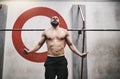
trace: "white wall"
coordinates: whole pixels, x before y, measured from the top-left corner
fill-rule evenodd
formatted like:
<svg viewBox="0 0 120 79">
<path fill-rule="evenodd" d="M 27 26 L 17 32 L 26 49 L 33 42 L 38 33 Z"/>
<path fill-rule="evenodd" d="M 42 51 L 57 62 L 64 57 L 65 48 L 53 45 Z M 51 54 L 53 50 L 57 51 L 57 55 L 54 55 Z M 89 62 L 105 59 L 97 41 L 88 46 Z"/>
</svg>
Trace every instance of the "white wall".
<svg viewBox="0 0 120 79">
<path fill-rule="evenodd" d="M 120 32 L 111 31 L 107 32 L 101 31 L 102 32 L 98 31 L 100 32 L 87 32 L 87 49 L 89 53 L 88 56 L 88 79 L 119 79 L 120 77 L 120 65 L 120 57 L 119 59 L 120 53 L 119 55 L 120 47 Z M 86 7 L 86 8 L 87 28 L 104 29 L 118 29 L 120 28 L 119 23 L 120 25 L 120 19 L 119 21 L 120 15 L 120 3 L 118 2 L 114 3 L 116 2 L 94 2 L 92 3 L 88 3 Z"/>
</svg>

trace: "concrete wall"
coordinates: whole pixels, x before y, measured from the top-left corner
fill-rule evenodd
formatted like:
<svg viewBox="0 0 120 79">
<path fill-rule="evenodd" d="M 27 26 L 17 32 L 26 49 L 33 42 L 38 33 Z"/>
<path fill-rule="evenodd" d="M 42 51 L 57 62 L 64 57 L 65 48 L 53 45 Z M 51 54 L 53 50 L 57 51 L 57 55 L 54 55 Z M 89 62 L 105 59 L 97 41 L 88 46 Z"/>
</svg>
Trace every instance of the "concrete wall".
<svg viewBox="0 0 120 79">
<path fill-rule="evenodd" d="M 83 66 L 83 70 L 81 69 L 82 63 L 81 65 L 82 59 L 82 58 L 74 54 L 73 55 L 73 79 L 81 79 L 81 71 L 83 71 L 82 74 L 83 72 L 82 77 L 84 79 L 88 79 L 87 76 L 87 58 L 84 58 L 83 61 L 84 61 Z M 78 9 L 78 5 L 73 5 L 72 10 L 71 14 L 72 12 L 72 29 L 82 29 L 83 27 L 83 22 L 81 14 L 80 9 Z M 81 34 L 78 34 L 78 31 L 73 31 L 71 32 L 72 36 L 72 40 L 75 45 L 80 52 L 82 53 L 82 49 L 83 45 L 82 47 L 83 39 L 83 33 L 81 30 Z M 86 8 L 85 10 L 85 5 L 81 5 L 80 7 L 81 7 L 84 18 L 85 18 L 85 14 Z M 85 46 L 84 50 L 86 50 L 83 52 L 87 52 L 86 47 L 86 41 L 85 43 L 85 44 L 84 48 Z M 87 39 L 85 36 L 85 41 Z"/>
<path fill-rule="evenodd" d="M 87 50 L 89 53 L 87 57 L 88 77 L 88 79 L 119 79 L 120 77 L 120 66 L 119 68 L 120 62 L 120 39 L 120 32 L 111 31 L 109 32 L 102 32 L 98 31 L 100 32 L 86 32 L 87 34 Z M 86 27 L 89 28 L 98 28 L 96 29 L 103 28 L 120 28 L 120 7 L 119 2 L 87 2 L 83 3 L 79 2 L 72 2 L 67 4 L 67 2 L 63 4 L 65 5 L 63 6 L 69 7 L 69 11 L 68 12 L 63 14 L 64 17 L 66 17 L 65 20 L 71 22 L 71 23 L 68 23 L 68 26 L 72 26 L 72 22 L 70 12 L 72 5 L 76 4 L 84 4 L 86 7 Z M 18 54 L 16 52 L 12 44 L 11 39 L 6 39 L 6 48 L 8 49 L 5 51 L 10 53 L 3 54 L 7 56 L 5 60 L 6 64 L 4 63 L 5 68 L 4 71 L 7 74 L 3 76 L 8 76 L 3 78 L 5 79 L 26 79 L 29 75 L 29 79 L 32 78 L 32 79 L 37 77 L 43 79 L 43 72 L 40 72 L 40 70 L 44 69 L 42 64 L 35 63 L 29 62 L 23 58 Z M 12 28 L 11 27 L 13 24 L 12 19 L 16 20 L 15 19 L 17 18 L 13 18 L 12 14 L 11 12 L 11 16 L 9 20 L 11 24 L 8 28 Z M 68 55 L 68 61 L 71 62 L 72 60 L 73 59 L 69 58 L 70 50 L 67 48 L 64 50 L 68 52 L 68 53 L 66 56 Z M 7 32 L 7 37 L 11 38 L 10 32 Z M 2 44 L 4 39 L 4 34 L 0 33 L 3 37 L 2 38 Z M 60 7 L 56 9 L 59 9 L 61 13 L 62 12 L 61 7 Z M 71 69 L 73 65 L 69 65 L 69 69 Z M 15 9 L 16 13 L 18 11 L 16 10 L 23 10 L 21 9 Z M 3 53 L 1 54 L 1 58 L 2 60 Z M 23 7 L 27 9 L 27 7 L 25 6 Z M 12 59 L 9 59 L 9 57 L 12 57 Z M 8 60 L 12 61 L 13 62 L 6 61 Z M 13 16 L 18 16 L 17 14 Z M 29 42 L 31 41 L 27 41 L 25 42 Z M 12 45 L 12 49 L 11 46 L 8 45 Z M 37 3 L 36 3 L 37 5 L 39 4 Z M 34 41 L 33 44 L 35 44 Z M 69 73 L 72 74 L 72 73 L 73 72 Z M 56 6 L 51 6 L 54 7 Z M 22 38 L 25 39 L 27 38 Z M 78 62 L 80 61 L 75 61 Z M 2 63 L 1 66 L 2 68 Z M 10 5 L 12 5 L 11 3 Z M 20 6 L 19 8 L 21 8 Z M 13 8 L 12 10 L 14 10 Z M 18 12 L 19 15 L 19 11 Z M 74 36 L 76 36 L 75 34 Z M 1 42 L 0 44 L 1 46 Z M 76 73 L 78 73 L 77 71 Z M 33 74 L 34 72 L 34 76 Z M 28 45 L 29 47 L 29 44 Z M 32 69 L 33 68 L 35 69 Z M 39 69 L 40 68 L 42 69 Z M 15 75 L 17 76 L 14 76 Z"/>
<path fill-rule="evenodd" d="M 99 32 L 87 32 L 87 49 L 89 53 L 88 56 L 88 79 L 120 79 L 120 46 L 120 32 L 111 31 L 107 32 L 97 31 Z M 86 14 L 87 28 L 95 28 L 99 29 L 99 28 L 103 29 L 107 28 L 107 29 L 111 28 L 115 29 L 119 28 L 120 30 L 120 7 L 119 2 L 114 3 L 110 2 L 112 3 L 102 2 L 104 3 L 97 2 L 99 3 L 96 2 L 92 3 L 88 3 L 86 7 Z"/>
<path fill-rule="evenodd" d="M 45 74 L 44 62 L 38 62 L 30 61 L 25 58 L 19 54 L 13 43 L 12 34 L 12 32 L 10 31 L 6 31 L 5 42 L 5 46 L 4 51 L 5 49 L 4 56 L 4 60 L 3 75 L 3 79 L 45 79 L 44 72 Z M 70 17 L 69 17 L 71 13 L 70 13 L 72 5 L 68 3 L 60 3 L 56 2 L 56 4 L 52 2 L 51 3 L 45 2 L 9 2 L 5 4 L 8 5 L 7 23 L 7 27 L 5 28 L 13 29 L 14 24 L 18 17 L 24 12 L 31 9 L 31 8 L 40 7 L 46 7 L 51 9 L 55 11 L 61 15 L 64 19 L 66 23 L 70 28 L 71 26 L 71 21 Z M 43 29 L 41 28 L 46 29 L 51 27 L 50 22 L 50 18 L 46 16 L 40 15 L 36 16 L 35 16 L 26 21 L 24 25 L 23 24 L 23 29 Z M 33 49 L 36 44 L 37 44 L 41 37 L 41 31 L 22 31 L 21 34 L 21 39 L 22 39 L 25 46 L 29 49 Z M 66 46 L 65 51 L 65 55 L 68 61 L 68 66 L 69 74 L 68 79 L 72 79 L 72 54 L 69 49 L 68 46 Z M 40 52 L 47 51 L 47 47 L 45 43 L 42 48 L 38 51 L 36 53 Z M 18 42 L 17 46 L 20 47 L 22 46 L 20 45 L 18 40 L 17 39 L 19 37 L 15 37 L 16 39 L 15 41 Z M 64 5 L 60 7 L 56 5 Z M 35 11 L 38 12 L 39 10 Z M 21 48 L 19 49 L 23 50 Z M 19 22 L 21 22 L 20 20 Z M 16 33 L 15 31 L 14 33 Z M 35 58 L 34 56 L 33 58 Z"/>
<path fill-rule="evenodd" d="M 4 49 L 5 39 L 5 32 L 4 31 L 0 31 L 0 79 L 2 79 L 3 65 Z M 7 6 L 2 4 L 0 4 L 1 5 L 0 8 L 0 29 L 5 29 L 6 25 L 6 21 L 7 11 Z"/>
<path fill-rule="evenodd" d="M 56 0 L 59 1 L 76 1 L 89 2 L 109 2 L 109 1 L 113 2 L 120 1 L 118 0 Z M 16 0 L 19 1 L 57 1 L 55 0 Z M 15 0 L 0 0 L 1 1 L 17 1 Z"/>
</svg>

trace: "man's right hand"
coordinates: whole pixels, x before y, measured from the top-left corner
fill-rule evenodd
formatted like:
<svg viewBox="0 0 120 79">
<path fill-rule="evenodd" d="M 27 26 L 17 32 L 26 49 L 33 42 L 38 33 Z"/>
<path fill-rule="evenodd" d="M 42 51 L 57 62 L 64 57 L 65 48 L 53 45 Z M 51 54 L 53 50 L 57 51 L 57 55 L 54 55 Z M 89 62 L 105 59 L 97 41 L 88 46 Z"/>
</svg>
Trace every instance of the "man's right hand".
<svg viewBox="0 0 120 79">
<path fill-rule="evenodd" d="M 23 51 L 24 54 L 29 54 L 29 50 L 28 50 L 24 48 Z"/>
</svg>

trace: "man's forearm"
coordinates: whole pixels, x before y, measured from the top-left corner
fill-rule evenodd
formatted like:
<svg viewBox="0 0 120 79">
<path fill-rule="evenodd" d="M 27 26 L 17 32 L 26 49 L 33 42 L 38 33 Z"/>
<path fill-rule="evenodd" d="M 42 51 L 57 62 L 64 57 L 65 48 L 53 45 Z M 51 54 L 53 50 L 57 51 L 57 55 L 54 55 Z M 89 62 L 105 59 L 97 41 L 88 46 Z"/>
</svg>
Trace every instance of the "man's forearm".
<svg viewBox="0 0 120 79">
<path fill-rule="evenodd" d="M 82 53 L 79 51 L 77 49 L 74 45 L 71 45 L 69 46 L 72 51 L 73 52 L 78 55 L 81 56 L 82 56 Z"/>
<path fill-rule="evenodd" d="M 39 48 L 40 50 L 40 46 L 38 45 L 36 46 L 35 47 L 35 48 L 31 50 L 28 51 L 28 53 L 34 52 L 38 50 Z"/>
</svg>

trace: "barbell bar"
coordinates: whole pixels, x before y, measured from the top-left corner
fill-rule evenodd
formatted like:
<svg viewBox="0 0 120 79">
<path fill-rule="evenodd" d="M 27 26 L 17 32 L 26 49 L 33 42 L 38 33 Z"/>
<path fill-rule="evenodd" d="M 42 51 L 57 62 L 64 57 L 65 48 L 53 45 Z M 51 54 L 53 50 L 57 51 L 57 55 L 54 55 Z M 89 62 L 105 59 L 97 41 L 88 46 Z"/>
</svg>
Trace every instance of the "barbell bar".
<svg viewBox="0 0 120 79">
<path fill-rule="evenodd" d="M 120 31 L 120 29 L 66 29 L 69 31 Z M 46 29 L 0 29 L 0 31 L 44 31 Z"/>
</svg>

